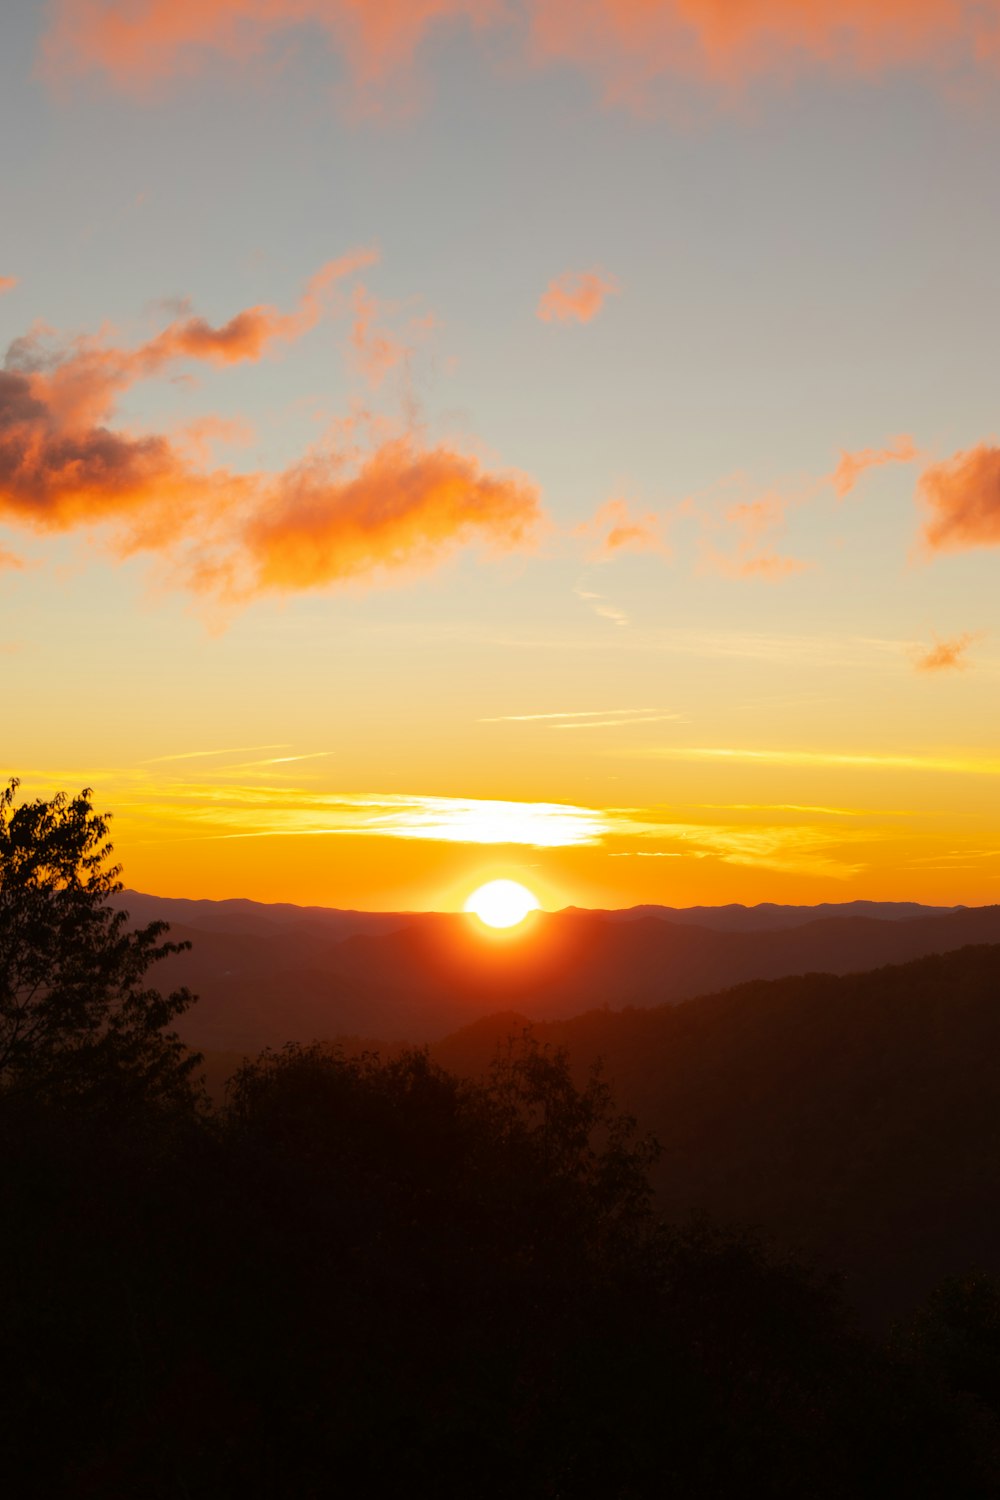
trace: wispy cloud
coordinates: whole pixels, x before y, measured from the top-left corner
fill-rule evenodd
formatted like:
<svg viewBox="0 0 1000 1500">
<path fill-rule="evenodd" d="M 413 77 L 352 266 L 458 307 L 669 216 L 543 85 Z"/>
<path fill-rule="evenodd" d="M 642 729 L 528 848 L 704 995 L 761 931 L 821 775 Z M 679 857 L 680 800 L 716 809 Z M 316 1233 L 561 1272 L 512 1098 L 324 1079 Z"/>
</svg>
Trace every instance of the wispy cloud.
<svg viewBox="0 0 1000 1500">
<path fill-rule="evenodd" d="M 238 754 L 245 754 L 263 750 L 291 748 L 287 742 L 277 742 L 267 744 L 236 747 L 215 748 L 181 752 L 157 757 L 143 761 L 143 765 L 165 764 L 170 762 Z"/>
<path fill-rule="evenodd" d="M 297 765 L 305 761 L 328 758 L 336 752 L 326 750 L 317 752 L 279 757 L 273 757 L 246 762 L 242 762 L 236 765 L 226 767 L 226 773 L 230 774 L 263 767 L 276 767 L 293 764 Z"/>
<path fill-rule="evenodd" d="M 506 715 L 486 718 L 482 718 L 476 722 L 487 723 L 516 722 L 531 722 L 548 720 L 589 719 L 600 716 L 605 717 L 644 714 L 658 711 L 651 709 L 623 708 L 625 709 L 604 709 L 589 711 L 551 712 L 520 715 Z"/>
<path fill-rule="evenodd" d="M 884 466 L 891 463 L 906 463 L 918 458 L 918 451 L 911 437 L 903 435 L 893 440 L 889 447 L 878 449 L 868 448 L 852 452 L 842 451 L 840 459 L 830 479 L 838 498 L 843 498 L 854 489 L 861 475 L 870 468 Z"/>
<path fill-rule="evenodd" d="M 355 109 L 383 111 L 412 97 L 415 58 L 427 35 L 450 25 L 503 26 L 536 66 L 573 64 L 594 78 L 604 102 L 643 112 L 679 108 L 677 94 L 684 85 L 727 103 L 758 78 L 784 80 L 812 71 L 872 79 L 892 71 L 918 69 L 933 76 L 966 73 L 995 77 L 1000 49 L 1000 7 L 995 0 L 812 0 L 806 5 L 779 0 L 723 5 L 715 0 L 530 0 L 514 7 L 495 0 L 381 0 L 378 5 L 350 0 L 297 0 L 294 5 L 245 0 L 206 0 L 182 5 L 175 0 L 56 0 L 52 23 L 43 45 L 42 70 L 54 79 L 101 69 L 119 86 L 142 99 L 174 77 L 191 75 L 215 53 L 260 65 L 274 39 L 306 26 L 325 38 L 351 80 Z"/>
<path fill-rule="evenodd" d="M 702 556 L 705 567 L 726 577 L 778 582 L 810 569 L 813 563 L 780 553 L 775 545 L 784 530 L 789 499 L 775 492 L 755 500 L 738 503 L 727 508 L 722 522 L 709 523 L 711 532 L 724 537 L 729 543 L 728 550 L 719 550 L 709 536 L 702 539 Z"/>
<path fill-rule="evenodd" d="M 536 310 L 537 317 L 544 322 L 569 322 L 588 323 L 599 313 L 608 295 L 617 295 L 621 289 L 617 279 L 598 269 L 583 272 L 568 271 L 552 280 L 540 298 Z"/>
<path fill-rule="evenodd" d="M 227 805 L 226 794 L 215 787 L 212 805 L 200 815 L 200 821 L 222 826 L 216 837 L 266 837 L 333 836 L 372 837 L 483 845 L 519 845 L 539 848 L 594 844 L 607 832 L 607 820 L 596 810 L 575 805 L 374 793 L 351 795 L 295 793 L 272 788 L 244 789 L 236 805 Z"/>
<path fill-rule="evenodd" d="M 965 657 L 969 647 L 982 637 L 979 633 L 965 632 L 956 637 L 938 642 L 930 649 L 917 655 L 915 662 L 917 670 L 926 673 L 933 673 L 945 670 L 965 670 L 969 664 Z"/>
<path fill-rule="evenodd" d="M 814 877 L 842 879 L 859 871 L 859 856 L 867 845 L 884 837 L 884 827 L 816 821 L 816 809 L 747 809 L 748 817 L 733 807 L 721 820 L 703 815 L 684 817 L 676 807 L 593 807 L 572 803 L 452 797 L 418 794 L 321 791 L 303 784 L 233 780 L 234 766 L 216 768 L 198 780 L 177 779 L 146 767 L 130 772 L 108 770 L 86 777 L 90 785 L 112 787 L 120 825 L 128 824 L 131 842 L 190 842 L 250 839 L 341 838 L 386 839 L 488 847 L 507 846 L 539 849 L 590 848 L 612 857 L 706 860 Z M 79 777 L 63 772 L 58 784 L 70 784 Z M 53 778 L 33 776 L 29 780 L 47 785 Z"/>
<path fill-rule="evenodd" d="M 595 545 L 594 556 L 596 560 L 606 559 L 621 551 L 652 552 L 668 557 L 672 552 L 666 538 L 667 515 L 649 511 L 636 516 L 631 513 L 628 502 L 623 499 L 612 499 L 599 507 L 592 519 L 575 528 L 574 535 L 591 540 Z M 601 597 L 596 594 L 582 597 Z"/>
<path fill-rule="evenodd" d="M 653 709 L 616 709 L 612 710 L 580 711 L 564 713 L 550 713 L 523 715 L 510 715 L 479 719 L 479 723 L 530 723 L 549 730 L 581 730 L 615 728 L 630 725 L 682 720 L 681 714 Z"/>
<path fill-rule="evenodd" d="M 632 753 L 689 761 L 729 761 L 789 766 L 862 768 L 987 775 L 1000 775 L 1000 759 L 970 756 L 903 755 L 888 753 L 849 753 L 787 749 L 751 749 L 727 747 L 659 747 L 651 750 L 637 750 Z"/>
<path fill-rule="evenodd" d="M 359 283 L 352 292 L 350 342 L 356 366 L 372 386 L 377 387 L 392 369 L 404 364 L 413 349 L 377 322 L 389 312 L 388 307 Z"/>
<path fill-rule="evenodd" d="M 682 720 L 682 716 L 675 714 L 658 714 L 652 715 L 589 721 L 565 722 L 549 726 L 559 730 L 584 730 L 610 728 L 615 728 L 627 725 L 661 723 L 673 720 Z"/>
<path fill-rule="evenodd" d="M 782 81 L 812 71 L 873 79 L 891 71 L 929 67 L 936 75 L 972 69 L 992 78 L 998 65 L 1000 6 L 993 0 L 906 0 L 811 0 L 808 4 L 785 0 L 756 0 L 742 4 L 720 4 L 718 0 L 663 0 L 639 5 L 633 0 L 533 0 L 529 7 L 535 56 L 542 62 L 573 62 L 595 77 L 607 103 L 626 106 L 643 113 L 678 109 L 677 86 L 686 83 L 728 103 L 758 78 Z"/>
<path fill-rule="evenodd" d="M 0 276 L 0 297 L 14 289 L 18 284 L 19 279 L 14 276 Z"/>
</svg>

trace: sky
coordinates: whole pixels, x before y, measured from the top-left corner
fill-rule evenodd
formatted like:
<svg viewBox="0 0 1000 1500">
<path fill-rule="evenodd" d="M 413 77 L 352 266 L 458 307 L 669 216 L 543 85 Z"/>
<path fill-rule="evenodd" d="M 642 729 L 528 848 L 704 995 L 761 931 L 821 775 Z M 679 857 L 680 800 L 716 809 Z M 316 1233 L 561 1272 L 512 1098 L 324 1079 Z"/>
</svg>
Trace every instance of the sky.
<svg viewBox="0 0 1000 1500">
<path fill-rule="evenodd" d="M 0 18 L 0 703 L 0 769 L 32 796 L 92 787 L 130 886 L 162 895 L 288 901 L 365 909 L 458 909 L 481 880 L 520 879 L 546 907 L 908 899 L 943 904 L 1000 902 L 1000 396 L 996 376 L 1000 186 L 1000 0 L 199 0 L 7 0 Z"/>
</svg>

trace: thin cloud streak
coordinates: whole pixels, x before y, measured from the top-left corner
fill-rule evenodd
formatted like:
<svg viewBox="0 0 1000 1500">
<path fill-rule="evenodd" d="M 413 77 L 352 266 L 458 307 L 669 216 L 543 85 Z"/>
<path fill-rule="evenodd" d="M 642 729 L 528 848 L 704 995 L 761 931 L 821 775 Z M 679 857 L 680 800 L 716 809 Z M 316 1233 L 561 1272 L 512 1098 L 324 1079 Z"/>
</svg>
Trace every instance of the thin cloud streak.
<svg viewBox="0 0 1000 1500">
<path fill-rule="evenodd" d="M 270 744 L 191 751 L 157 757 L 140 762 L 141 765 L 153 765 L 185 760 L 235 754 L 243 754 L 261 750 L 290 748 L 288 741 Z"/>
<path fill-rule="evenodd" d="M 559 730 L 587 730 L 592 729 L 615 728 L 625 725 L 660 723 L 668 721 L 677 721 L 686 722 L 680 714 L 660 714 L 656 715 L 628 718 L 616 718 L 603 720 L 552 724 L 548 728 Z"/>
<path fill-rule="evenodd" d="M 529 722 L 552 720 L 605 718 L 653 713 L 659 710 L 640 708 L 586 711 L 556 712 L 522 715 L 508 715 L 478 719 L 478 723 Z"/>
<path fill-rule="evenodd" d="M 727 747 L 669 747 L 632 753 L 682 760 L 728 761 L 807 767 L 852 767 L 895 770 L 910 770 L 961 774 L 1000 775 L 1000 760 L 967 758 L 881 754 L 851 754 L 819 751 L 738 749 Z"/>
</svg>

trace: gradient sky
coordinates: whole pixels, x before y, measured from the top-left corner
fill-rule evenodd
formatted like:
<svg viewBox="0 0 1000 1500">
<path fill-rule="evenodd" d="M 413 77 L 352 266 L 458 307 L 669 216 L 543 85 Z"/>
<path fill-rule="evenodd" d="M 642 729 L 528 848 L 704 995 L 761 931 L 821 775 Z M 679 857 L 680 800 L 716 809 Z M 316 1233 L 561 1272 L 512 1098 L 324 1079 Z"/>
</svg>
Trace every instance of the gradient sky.
<svg viewBox="0 0 1000 1500">
<path fill-rule="evenodd" d="M 976 903 L 1000 901 L 1000 447 L 996 367 L 1000 209 L 1000 0 L 76 0 L 8 0 L 0 15 L 0 343 L 0 766 L 31 794 L 93 786 L 131 885 L 156 893 L 381 908 L 457 908 L 480 879 L 521 878 L 546 905 L 903 899 Z"/>
</svg>

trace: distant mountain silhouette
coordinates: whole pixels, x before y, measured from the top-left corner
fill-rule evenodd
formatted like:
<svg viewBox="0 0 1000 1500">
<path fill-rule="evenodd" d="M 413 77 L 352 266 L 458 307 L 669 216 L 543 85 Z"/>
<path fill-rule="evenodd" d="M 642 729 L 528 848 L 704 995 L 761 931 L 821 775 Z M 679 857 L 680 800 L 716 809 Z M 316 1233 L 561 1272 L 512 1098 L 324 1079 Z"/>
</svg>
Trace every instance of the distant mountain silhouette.
<svg viewBox="0 0 1000 1500">
<path fill-rule="evenodd" d="M 202 998 L 182 1020 L 182 1036 L 197 1048 L 255 1053 L 265 1046 L 350 1034 L 394 1041 L 432 1041 L 479 1017 L 511 1008 L 539 1021 L 566 1018 L 592 1008 L 666 1005 L 747 981 L 816 971 L 843 974 L 1000 939 L 1000 907 L 960 909 L 905 919 L 898 906 L 876 907 L 882 916 L 844 914 L 801 923 L 802 908 L 722 908 L 716 912 L 758 914 L 766 930 L 736 931 L 649 914 L 584 912 L 534 913 L 516 934 L 490 938 L 475 920 L 460 915 L 348 913 L 311 908 L 257 906 L 248 902 L 174 902 L 125 892 L 120 900 L 138 922 L 160 914 L 172 923 L 171 937 L 192 940 L 193 950 L 164 962 L 160 983 L 187 984 Z M 787 926 L 772 928 L 776 912 L 792 913 Z"/>
<path fill-rule="evenodd" d="M 644 915 L 679 924 L 702 926 L 721 931 L 773 931 L 805 925 L 818 920 L 863 917 L 881 921 L 903 921 L 967 910 L 964 906 L 934 907 L 912 902 L 878 902 L 858 900 L 845 903 L 820 903 L 814 906 L 796 906 L 761 903 L 752 907 L 736 904 L 714 907 L 698 906 L 683 908 L 643 905 L 621 911 L 600 912 L 611 920 L 631 920 Z"/>
<path fill-rule="evenodd" d="M 744 1222 L 846 1274 L 848 1292 L 872 1320 L 882 1322 L 905 1311 L 944 1278 L 977 1268 L 1000 1277 L 1000 1214 L 997 1198 L 1000 1127 L 1000 946 L 983 946 L 853 976 L 813 975 L 745 985 L 674 1007 L 594 1013 L 534 1027 L 539 1040 L 566 1046 L 578 1074 L 602 1057 L 615 1099 L 660 1139 L 665 1152 L 654 1172 L 661 1208 L 670 1218 L 702 1213 L 722 1222 Z M 447 1069 L 470 1077 L 486 1071 L 500 1041 L 527 1023 L 511 1013 L 483 1020 L 438 1043 L 432 1054 Z"/>
</svg>

